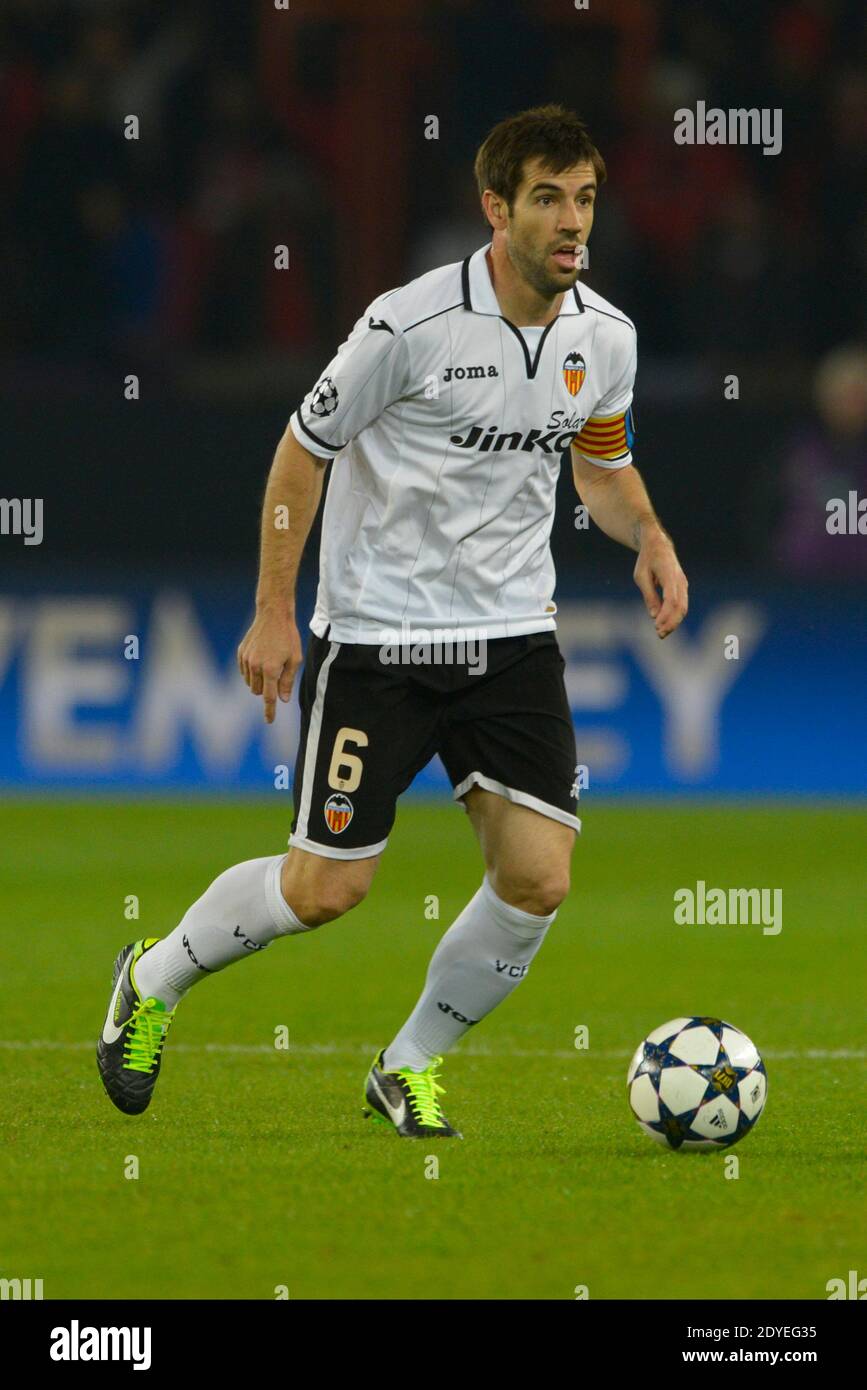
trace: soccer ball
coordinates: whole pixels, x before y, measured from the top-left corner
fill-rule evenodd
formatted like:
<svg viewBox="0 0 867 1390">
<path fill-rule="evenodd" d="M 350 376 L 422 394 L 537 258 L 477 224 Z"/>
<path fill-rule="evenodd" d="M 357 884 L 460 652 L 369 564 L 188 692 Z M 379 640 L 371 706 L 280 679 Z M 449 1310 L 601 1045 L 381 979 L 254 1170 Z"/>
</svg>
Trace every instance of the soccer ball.
<svg viewBox="0 0 867 1390">
<path fill-rule="evenodd" d="M 753 1042 L 734 1026 L 714 1017 L 682 1017 L 669 1022 L 652 1031 L 636 1050 L 628 1070 L 629 1105 L 642 1128 L 654 1140 L 673 1149 L 709 1150 L 728 1147 L 743 1138 L 757 1122 L 767 1098 L 767 1079 L 764 1064 Z"/>
</svg>

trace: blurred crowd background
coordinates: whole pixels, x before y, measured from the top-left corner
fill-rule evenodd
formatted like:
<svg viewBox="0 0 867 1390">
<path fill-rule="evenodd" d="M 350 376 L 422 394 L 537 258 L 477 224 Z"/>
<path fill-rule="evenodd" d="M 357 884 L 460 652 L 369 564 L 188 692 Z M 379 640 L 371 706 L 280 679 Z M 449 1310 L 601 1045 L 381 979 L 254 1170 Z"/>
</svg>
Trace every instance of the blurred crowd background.
<svg viewBox="0 0 867 1390">
<path fill-rule="evenodd" d="M 687 553 L 811 575 L 865 574 L 867 545 L 824 530 L 824 499 L 867 489 L 867 371 L 864 346 L 867 267 L 867 8 L 851 0 L 753 0 L 747 5 L 649 0 L 593 0 L 586 11 L 559 0 L 293 0 L 283 9 L 270 0 L 75 0 L 5 0 L 0 17 L 0 384 L 9 440 L 47 480 L 70 463 L 90 504 L 56 540 L 60 550 L 113 551 L 104 523 L 111 481 L 146 480 L 135 533 L 144 553 L 168 553 L 186 541 L 203 556 L 248 554 L 263 473 L 278 430 L 372 297 L 434 266 L 461 258 L 488 240 L 472 174 L 474 150 L 498 118 L 532 104 L 559 99 L 584 115 L 609 167 L 593 235 L 588 282 L 633 317 L 639 329 L 638 453 L 673 524 L 689 519 Z M 673 112 L 700 100 L 709 106 L 782 108 L 782 153 L 764 156 L 761 147 L 674 144 Z M 183 503 L 167 518 L 165 487 L 189 466 L 188 505 L 207 483 L 213 512 L 207 534 L 191 538 Z M 115 382 L 129 372 L 143 380 L 135 438 L 117 407 Z M 740 401 L 723 401 L 724 375 L 738 376 Z M 289 270 L 274 266 L 274 246 L 288 247 Z M 138 117 L 138 139 L 124 138 L 128 116 Z M 438 139 L 424 138 L 430 115 L 438 117 Z M 238 533 L 238 496 L 248 529 Z M 34 435 L 33 402 L 44 404 Z"/>
</svg>

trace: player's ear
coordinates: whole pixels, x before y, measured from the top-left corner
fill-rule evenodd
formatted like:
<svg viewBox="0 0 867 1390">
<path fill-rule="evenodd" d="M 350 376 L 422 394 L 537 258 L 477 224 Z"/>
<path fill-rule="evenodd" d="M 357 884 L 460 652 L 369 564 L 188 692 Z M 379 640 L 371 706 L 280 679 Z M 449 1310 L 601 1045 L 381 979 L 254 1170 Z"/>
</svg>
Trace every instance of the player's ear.
<svg viewBox="0 0 867 1390">
<path fill-rule="evenodd" d="M 487 218 L 494 230 L 501 230 L 505 225 L 509 214 L 504 200 L 492 190 L 486 189 L 482 197 L 482 207 Z"/>
</svg>

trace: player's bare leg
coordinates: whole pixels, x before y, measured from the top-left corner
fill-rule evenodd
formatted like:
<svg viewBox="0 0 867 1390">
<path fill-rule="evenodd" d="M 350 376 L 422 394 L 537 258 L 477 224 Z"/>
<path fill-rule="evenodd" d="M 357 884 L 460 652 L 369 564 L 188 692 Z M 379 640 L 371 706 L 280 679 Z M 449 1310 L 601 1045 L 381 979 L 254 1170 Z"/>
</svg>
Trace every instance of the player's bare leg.
<svg viewBox="0 0 867 1390">
<path fill-rule="evenodd" d="M 488 876 L 495 893 L 509 905 L 542 918 L 555 912 L 568 894 L 570 886 L 570 863 L 576 837 L 574 829 L 525 806 L 511 802 L 501 795 L 474 786 L 463 799 L 483 853 Z"/>
<path fill-rule="evenodd" d="M 342 916 L 363 900 L 370 887 L 382 854 L 351 860 L 334 859 L 291 846 L 283 864 L 281 883 L 283 897 L 301 921 L 311 928 Z"/>
</svg>

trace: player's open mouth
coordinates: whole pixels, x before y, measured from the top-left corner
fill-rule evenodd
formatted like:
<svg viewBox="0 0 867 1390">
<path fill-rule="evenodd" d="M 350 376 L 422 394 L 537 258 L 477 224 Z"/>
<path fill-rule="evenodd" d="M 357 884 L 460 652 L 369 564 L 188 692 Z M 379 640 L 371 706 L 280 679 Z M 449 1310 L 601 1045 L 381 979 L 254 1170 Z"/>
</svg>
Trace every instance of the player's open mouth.
<svg viewBox="0 0 867 1390">
<path fill-rule="evenodd" d="M 561 248 L 553 254 L 553 257 L 563 269 L 573 270 L 578 263 L 579 246 L 576 246 Z"/>
</svg>

